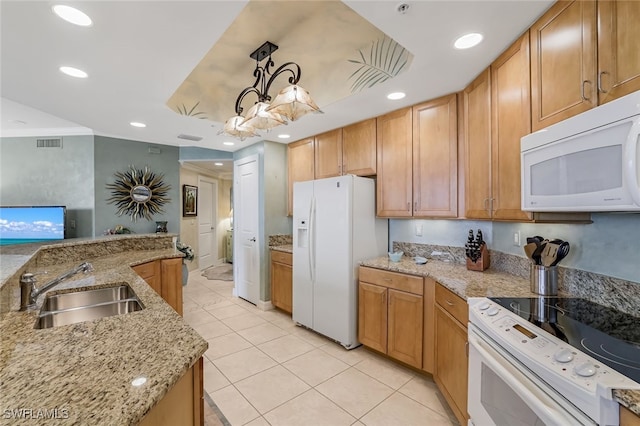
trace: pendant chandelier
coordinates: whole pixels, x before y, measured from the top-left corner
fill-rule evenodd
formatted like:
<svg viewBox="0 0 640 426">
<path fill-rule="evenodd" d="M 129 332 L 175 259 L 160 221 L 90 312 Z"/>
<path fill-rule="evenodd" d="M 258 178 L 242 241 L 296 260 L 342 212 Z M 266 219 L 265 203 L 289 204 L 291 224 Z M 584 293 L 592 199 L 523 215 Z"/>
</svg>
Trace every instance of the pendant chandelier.
<svg viewBox="0 0 640 426">
<path fill-rule="evenodd" d="M 297 85 L 301 75 L 301 70 L 299 65 L 293 62 L 287 62 L 271 73 L 271 68 L 275 65 L 270 55 L 277 50 L 279 46 L 267 41 L 249 56 L 256 61 L 256 67 L 253 74 L 256 79 L 253 85 L 245 88 L 238 96 L 235 105 L 235 116 L 227 120 L 223 128 L 219 133 L 239 138 L 243 140 L 248 137 L 259 136 L 258 131 L 263 130 L 268 131 L 272 128 L 293 121 L 310 112 L 321 112 L 306 90 Z M 281 90 L 272 102 L 269 90 L 274 80 L 280 75 L 288 72 L 292 75 L 287 79 L 290 85 Z M 257 101 L 247 112 L 245 116 L 242 115 L 244 109 L 241 105 L 244 97 L 253 92 L 257 97 Z M 259 64 L 266 59 L 264 65 Z"/>
</svg>

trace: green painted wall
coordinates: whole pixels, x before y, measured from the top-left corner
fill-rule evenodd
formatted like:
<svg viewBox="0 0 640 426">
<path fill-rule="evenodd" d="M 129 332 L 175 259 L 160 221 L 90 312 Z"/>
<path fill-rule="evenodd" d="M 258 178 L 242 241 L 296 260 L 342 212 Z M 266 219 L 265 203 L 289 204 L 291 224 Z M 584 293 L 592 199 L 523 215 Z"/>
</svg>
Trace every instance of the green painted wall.
<svg viewBox="0 0 640 426">
<path fill-rule="evenodd" d="M 167 221 L 169 233 L 179 233 L 180 215 L 180 177 L 179 148 L 174 146 L 156 145 L 135 141 L 95 136 L 95 160 L 94 164 L 95 176 L 95 223 L 96 235 L 100 235 L 105 230 L 120 224 L 127 226 L 135 233 L 155 233 L 155 221 Z M 114 173 L 128 171 L 130 164 L 141 170 L 147 165 L 152 172 L 164 174 L 163 182 L 171 186 L 168 196 L 170 200 L 163 208 L 165 213 L 154 215 L 151 221 L 143 218 L 133 222 L 129 216 L 116 216 L 117 210 L 115 204 L 108 204 L 107 200 L 112 194 L 105 186 L 115 181 Z M 148 152 L 151 147 L 160 150 L 160 154 Z"/>
</svg>

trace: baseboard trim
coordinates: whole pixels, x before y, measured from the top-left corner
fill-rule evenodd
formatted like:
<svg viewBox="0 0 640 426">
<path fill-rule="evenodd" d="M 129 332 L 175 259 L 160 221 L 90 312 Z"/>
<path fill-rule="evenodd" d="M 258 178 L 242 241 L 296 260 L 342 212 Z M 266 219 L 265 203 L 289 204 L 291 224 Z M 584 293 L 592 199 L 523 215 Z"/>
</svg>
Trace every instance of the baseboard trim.
<svg viewBox="0 0 640 426">
<path fill-rule="evenodd" d="M 266 311 L 275 309 L 275 306 L 270 301 L 264 301 L 260 300 L 256 306 L 261 310 Z"/>
</svg>

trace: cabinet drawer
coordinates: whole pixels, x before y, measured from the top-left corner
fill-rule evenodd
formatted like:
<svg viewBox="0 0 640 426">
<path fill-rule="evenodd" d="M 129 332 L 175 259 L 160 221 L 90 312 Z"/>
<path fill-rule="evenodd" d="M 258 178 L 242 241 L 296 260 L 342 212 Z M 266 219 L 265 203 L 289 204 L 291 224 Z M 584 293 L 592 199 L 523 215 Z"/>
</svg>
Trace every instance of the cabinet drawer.
<svg viewBox="0 0 640 426">
<path fill-rule="evenodd" d="M 132 269 L 142 278 L 145 279 L 154 277 L 155 275 L 159 275 L 160 271 L 160 267 L 159 262 L 155 261 L 134 266 Z"/>
<path fill-rule="evenodd" d="M 415 294 L 419 295 L 423 295 L 423 278 L 418 276 L 409 275 L 377 269 L 365 267 L 359 267 L 359 280 L 362 281 Z"/>
<path fill-rule="evenodd" d="M 435 297 L 436 303 L 455 318 L 466 327 L 468 322 L 468 306 L 465 300 L 438 283 L 436 286 Z"/>
<path fill-rule="evenodd" d="M 277 262 L 282 263 L 288 265 L 292 265 L 292 255 L 293 254 L 284 252 L 273 250 L 271 250 L 271 259 L 273 262 Z"/>
</svg>

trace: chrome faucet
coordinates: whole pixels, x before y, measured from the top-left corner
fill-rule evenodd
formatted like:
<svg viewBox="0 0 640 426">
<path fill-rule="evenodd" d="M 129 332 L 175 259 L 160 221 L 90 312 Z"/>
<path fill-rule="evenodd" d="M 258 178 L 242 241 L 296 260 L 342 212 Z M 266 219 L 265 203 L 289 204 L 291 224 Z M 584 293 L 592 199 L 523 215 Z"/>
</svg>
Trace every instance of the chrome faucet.
<svg viewBox="0 0 640 426">
<path fill-rule="evenodd" d="M 77 267 L 67 272 L 45 284 L 39 289 L 35 286 L 37 281 L 33 273 L 23 273 L 20 280 L 21 290 L 21 311 L 34 308 L 35 307 L 38 296 L 76 274 L 80 272 L 87 273 L 93 271 L 93 267 L 89 262 L 84 262 Z"/>
</svg>

